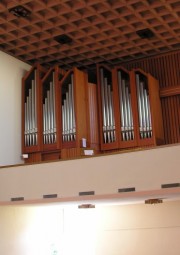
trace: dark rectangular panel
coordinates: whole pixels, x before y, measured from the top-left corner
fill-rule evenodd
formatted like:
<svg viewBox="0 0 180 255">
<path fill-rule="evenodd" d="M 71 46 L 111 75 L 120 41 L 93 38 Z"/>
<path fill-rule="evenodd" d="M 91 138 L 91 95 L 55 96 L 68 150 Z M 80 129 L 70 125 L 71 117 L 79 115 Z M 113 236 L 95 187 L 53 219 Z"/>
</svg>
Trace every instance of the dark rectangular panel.
<svg viewBox="0 0 180 255">
<path fill-rule="evenodd" d="M 93 191 L 86 191 L 84 192 L 79 192 L 79 196 L 93 195 L 96 193 Z"/>
<path fill-rule="evenodd" d="M 120 193 L 125 192 L 134 192 L 135 191 L 135 187 L 131 187 L 129 188 L 124 188 L 118 189 L 119 194 Z"/>
<path fill-rule="evenodd" d="M 169 184 L 163 184 L 162 183 L 161 188 L 169 188 L 180 187 L 180 183 L 171 183 Z"/>
</svg>

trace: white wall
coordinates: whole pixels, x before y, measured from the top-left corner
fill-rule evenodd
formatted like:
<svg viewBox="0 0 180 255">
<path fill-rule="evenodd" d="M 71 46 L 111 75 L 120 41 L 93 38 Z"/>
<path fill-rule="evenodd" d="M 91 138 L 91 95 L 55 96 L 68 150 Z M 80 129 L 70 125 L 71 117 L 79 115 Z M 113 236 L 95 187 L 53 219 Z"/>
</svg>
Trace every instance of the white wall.
<svg viewBox="0 0 180 255">
<path fill-rule="evenodd" d="M 83 210 L 76 207 L 67 206 L 63 208 L 59 206 L 20 206 L 0 207 L 0 254 L 11 255 L 70 255 L 74 254 L 83 255 L 150 255 L 179 255 L 180 245 L 179 239 L 180 233 L 180 202 L 174 201 L 156 205 L 147 205 L 143 204 L 114 206 L 98 206 L 94 209 Z"/>
<path fill-rule="evenodd" d="M 24 162 L 21 159 L 21 86 L 21 82 L 22 78 L 26 72 L 26 71 L 30 69 L 30 66 L 0 51 L 0 165 L 8 165 L 22 163 Z"/>
</svg>

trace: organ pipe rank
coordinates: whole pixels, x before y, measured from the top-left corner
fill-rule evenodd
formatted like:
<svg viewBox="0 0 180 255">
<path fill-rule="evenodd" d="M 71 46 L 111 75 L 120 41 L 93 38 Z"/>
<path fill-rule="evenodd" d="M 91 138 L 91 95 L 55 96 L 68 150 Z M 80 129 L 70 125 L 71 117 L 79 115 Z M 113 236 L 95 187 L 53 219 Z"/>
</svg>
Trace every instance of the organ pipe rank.
<svg viewBox="0 0 180 255">
<path fill-rule="evenodd" d="M 52 80 L 49 82 L 48 87 L 48 88 L 45 93 L 45 97 L 43 101 L 43 140 L 44 144 L 51 144 L 56 142 L 56 123 L 55 104 L 55 86 L 54 75 L 54 71 L 52 75 Z"/>
<path fill-rule="evenodd" d="M 71 74 L 71 83 L 69 83 L 66 91 L 62 96 L 62 132 L 63 142 L 76 140 L 76 130 L 75 115 L 74 96 L 74 89 L 73 78 L 73 74 Z"/>
<path fill-rule="evenodd" d="M 28 146 L 32 146 L 37 145 L 37 106 L 36 87 L 36 71 L 34 71 L 34 78 L 31 82 L 29 89 L 27 89 L 27 96 L 26 96 L 24 105 L 25 111 L 25 128 L 24 132 L 25 138 L 25 145 Z"/>
</svg>

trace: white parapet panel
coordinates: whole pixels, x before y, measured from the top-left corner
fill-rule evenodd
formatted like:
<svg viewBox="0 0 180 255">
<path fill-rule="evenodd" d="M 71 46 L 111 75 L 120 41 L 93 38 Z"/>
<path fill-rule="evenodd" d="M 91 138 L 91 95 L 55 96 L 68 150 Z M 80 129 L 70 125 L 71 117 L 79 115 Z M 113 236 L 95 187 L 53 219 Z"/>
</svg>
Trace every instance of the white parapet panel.
<svg viewBox="0 0 180 255">
<path fill-rule="evenodd" d="M 29 201 L 38 201 L 43 200 L 43 196 L 54 200 L 58 199 L 64 201 L 78 200 L 80 192 L 87 197 L 99 198 L 118 194 L 118 189 L 122 189 L 134 187 L 136 191 L 127 193 L 141 194 L 137 192 L 153 192 L 156 190 L 161 190 L 161 184 L 180 183 L 180 173 L 179 169 L 180 163 L 180 145 L 158 147 L 151 149 L 120 153 L 108 155 L 87 157 L 81 159 L 65 160 L 55 162 L 27 165 L 21 165 L 5 167 L 0 167 L 0 204 L 11 200 L 13 198 L 24 198 L 24 202 Z"/>
</svg>

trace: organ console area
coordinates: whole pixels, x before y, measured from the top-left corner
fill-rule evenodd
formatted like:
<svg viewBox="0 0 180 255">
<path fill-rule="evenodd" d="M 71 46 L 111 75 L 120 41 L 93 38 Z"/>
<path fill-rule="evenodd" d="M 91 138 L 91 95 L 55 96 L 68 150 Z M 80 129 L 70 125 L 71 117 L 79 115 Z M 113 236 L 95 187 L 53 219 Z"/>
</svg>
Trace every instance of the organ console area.
<svg viewBox="0 0 180 255">
<path fill-rule="evenodd" d="M 47 71 L 37 64 L 23 77 L 22 88 L 22 154 L 26 163 L 63 159 L 67 159 L 79 157 L 86 155 L 91 155 L 120 150 L 159 145 L 163 144 L 164 140 L 161 107 L 158 82 L 151 74 L 147 73 L 140 69 L 127 70 L 123 67 L 119 66 L 112 68 L 102 64 L 97 65 L 97 84 L 89 83 L 87 73 L 76 68 L 66 71 L 56 66 Z"/>
</svg>

